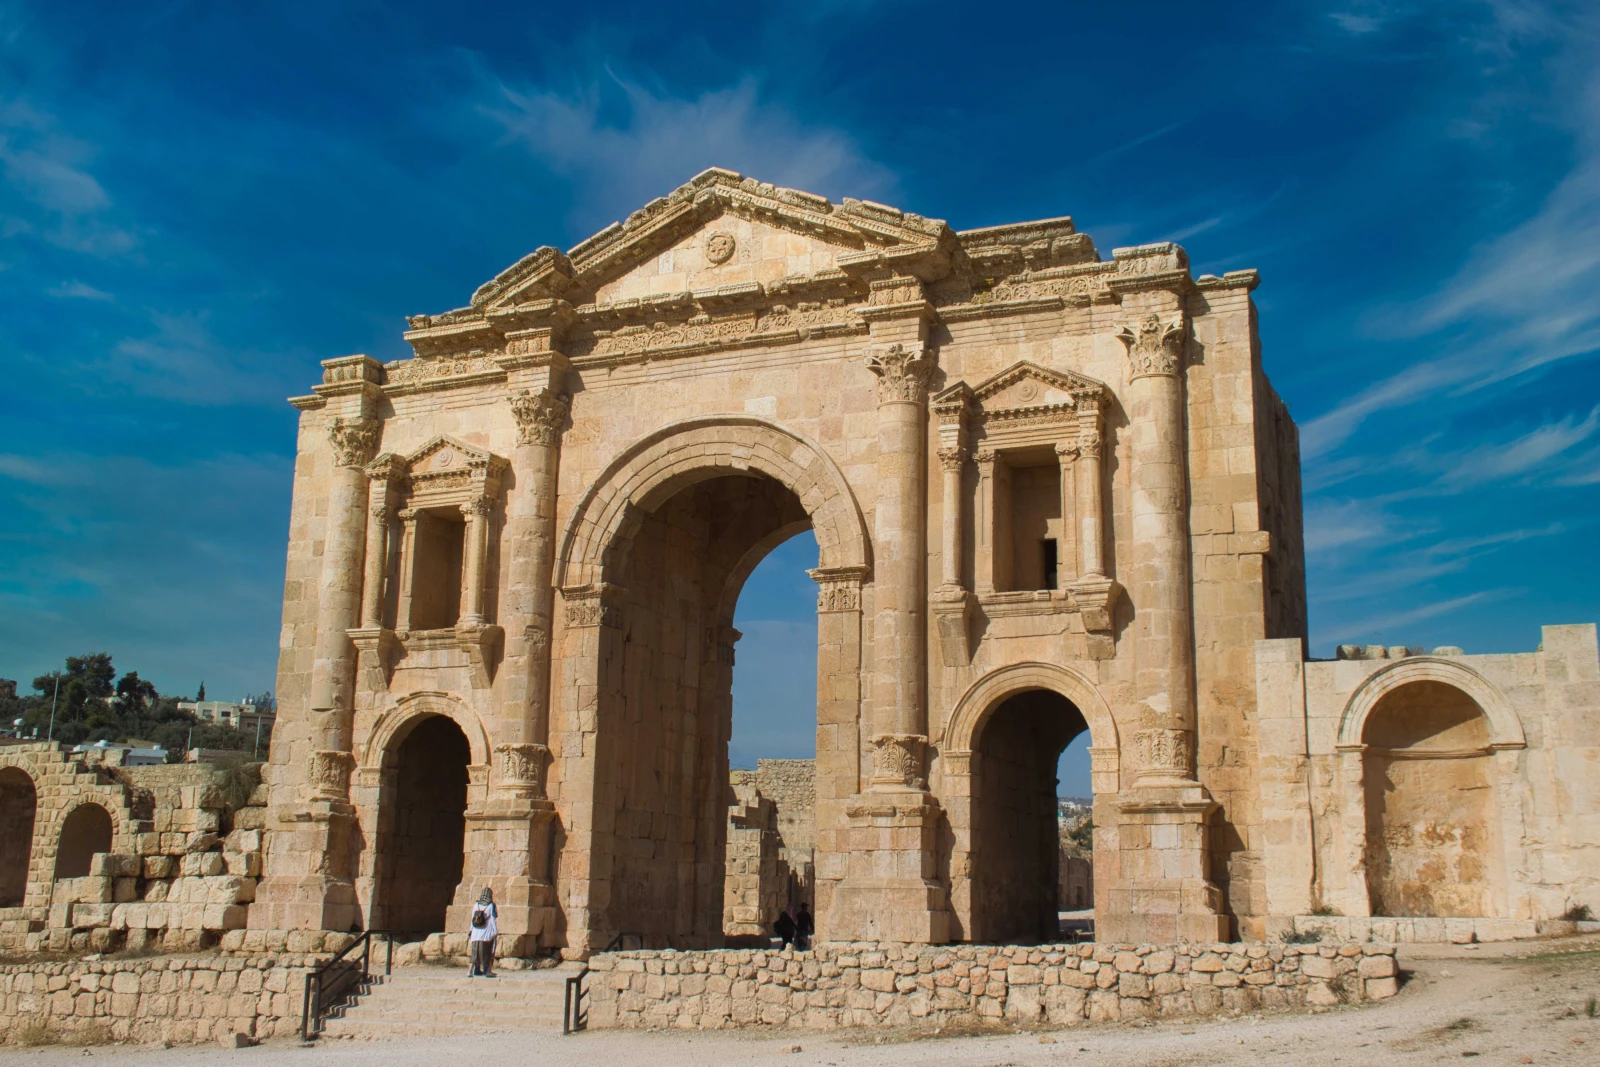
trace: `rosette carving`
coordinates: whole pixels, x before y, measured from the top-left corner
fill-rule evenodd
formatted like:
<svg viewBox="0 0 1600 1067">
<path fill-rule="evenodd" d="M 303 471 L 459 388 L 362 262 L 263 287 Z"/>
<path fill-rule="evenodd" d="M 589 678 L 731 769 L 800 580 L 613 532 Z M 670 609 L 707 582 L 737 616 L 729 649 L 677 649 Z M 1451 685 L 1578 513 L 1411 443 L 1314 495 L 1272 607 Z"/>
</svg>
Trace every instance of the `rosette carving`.
<svg viewBox="0 0 1600 1067">
<path fill-rule="evenodd" d="M 535 392 L 525 390 L 511 397 L 512 413 L 517 423 L 519 442 L 528 445 L 553 446 L 559 443 L 563 424 L 567 416 L 570 404 L 569 400 L 546 388 Z"/>
<path fill-rule="evenodd" d="M 870 739 L 874 747 L 872 785 L 919 789 L 925 787 L 922 772 L 923 752 L 927 739 L 921 735 L 901 734 L 878 734 Z"/>
<path fill-rule="evenodd" d="M 1128 346 L 1132 369 L 1131 379 L 1149 376 L 1175 376 L 1181 370 L 1183 360 L 1184 326 L 1181 314 L 1170 320 L 1151 312 L 1141 319 L 1120 325 L 1116 335 Z"/>
<path fill-rule="evenodd" d="M 372 460 L 377 448 L 379 436 L 379 424 L 377 420 L 363 417 L 355 418 L 336 417 L 329 427 L 329 438 L 334 450 L 336 465 L 343 467 L 364 468 Z"/>
<path fill-rule="evenodd" d="M 877 377 L 877 404 L 904 402 L 921 403 L 925 401 L 928 381 L 934 362 L 922 344 L 893 344 L 868 347 L 866 365 Z"/>
</svg>

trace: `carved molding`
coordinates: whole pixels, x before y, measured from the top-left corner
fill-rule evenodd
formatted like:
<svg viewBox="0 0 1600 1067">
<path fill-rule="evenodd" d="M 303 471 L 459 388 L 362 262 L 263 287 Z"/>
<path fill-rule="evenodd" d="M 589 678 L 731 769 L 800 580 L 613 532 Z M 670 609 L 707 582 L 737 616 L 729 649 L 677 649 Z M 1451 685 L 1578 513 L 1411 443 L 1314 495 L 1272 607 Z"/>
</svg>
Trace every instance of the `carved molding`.
<svg viewBox="0 0 1600 1067">
<path fill-rule="evenodd" d="M 1168 728 L 1147 728 L 1136 732 L 1133 736 L 1136 777 L 1141 778 L 1190 779 L 1193 763 L 1193 741 L 1190 731 Z"/>
<path fill-rule="evenodd" d="M 818 603 L 817 609 L 819 613 L 861 611 L 861 591 L 867 569 L 858 565 L 832 568 L 815 568 L 807 572 L 819 586 Z"/>
<path fill-rule="evenodd" d="M 1116 336 L 1127 345 L 1132 366 L 1131 380 L 1151 376 L 1177 376 L 1182 369 L 1185 329 L 1182 313 L 1167 319 L 1153 311 L 1137 320 L 1130 320 L 1118 326 Z"/>
<path fill-rule="evenodd" d="M 867 347 L 866 365 L 877 378 L 877 403 L 881 405 L 892 403 L 923 403 L 926 398 L 928 381 L 935 363 L 922 343 L 894 344 Z"/>
<path fill-rule="evenodd" d="M 567 416 L 570 404 L 569 399 L 546 388 L 535 393 L 525 390 L 511 397 L 511 409 L 517 424 L 519 444 L 550 447 L 560 444 L 563 423 Z"/>
<path fill-rule="evenodd" d="M 363 469 L 371 462 L 376 452 L 381 424 L 375 419 L 360 417 L 352 418 L 336 417 L 329 426 L 329 438 L 334 450 L 336 466 Z"/>
<path fill-rule="evenodd" d="M 922 768 L 926 737 L 922 735 L 884 733 L 869 738 L 873 748 L 873 765 L 872 786 L 876 788 L 909 789 L 924 789 L 925 785 Z"/>
<path fill-rule="evenodd" d="M 570 628 L 606 627 L 619 628 L 622 622 L 622 612 L 616 601 L 619 597 L 621 590 L 605 583 L 564 587 L 562 593 L 565 604 L 565 624 Z"/>
</svg>

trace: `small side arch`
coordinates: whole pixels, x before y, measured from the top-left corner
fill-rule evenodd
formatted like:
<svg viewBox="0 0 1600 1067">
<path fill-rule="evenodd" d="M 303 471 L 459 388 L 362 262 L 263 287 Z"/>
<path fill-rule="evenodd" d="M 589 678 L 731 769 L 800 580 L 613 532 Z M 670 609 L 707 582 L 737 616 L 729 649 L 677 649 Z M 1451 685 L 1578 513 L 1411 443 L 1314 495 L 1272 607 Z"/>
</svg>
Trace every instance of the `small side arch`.
<svg viewBox="0 0 1600 1067">
<path fill-rule="evenodd" d="M 819 547 L 819 567 L 826 568 L 869 566 L 870 542 L 863 517 L 843 473 L 820 446 L 769 420 L 742 413 L 689 418 L 660 428 L 623 450 L 603 471 L 580 500 L 565 528 L 555 566 L 555 585 L 561 589 L 604 582 L 612 548 L 625 545 L 639 520 L 629 514 L 650 510 L 685 487 L 720 475 L 749 471 L 771 476 L 794 492 L 809 516 Z"/>
<path fill-rule="evenodd" d="M 61 821 L 57 843 L 53 877 L 57 879 L 84 877 L 90 875 L 92 858 L 95 854 L 112 852 L 114 848 L 116 819 L 110 810 L 96 801 L 88 800 L 73 806 Z"/>
<path fill-rule="evenodd" d="M 1495 749 L 1518 749 L 1526 747 L 1525 735 L 1518 715 L 1500 690 L 1471 667 L 1454 658 L 1419 656 L 1395 662 L 1370 676 L 1353 692 L 1344 709 L 1339 727 L 1337 745 L 1341 748 L 1354 748 L 1361 745 L 1368 718 L 1384 696 L 1404 685 L 1416 682 L 1431 681 L 1451 685 L 1473 699 L 1482 710 L 1489 724 L 1490 734 L 1489 747 Z"/>
<path fill-rule="evenodd" d="M 16 907 L 25 903 L 30 871 L 37 817 L 38 788 L 34 777 L 20 766 L 0 766 L 0 907 Z"/>
<path fill-rule="evenodd" d="M 483 766 L 490 762 L 490 747 L 487 733 L 476 711 L 453 695 L 438 691 L 421 691 L 404 696 L 392 707 L 383 712 L 373 727 L 361 757 L 361 767 L 374 770 L 381 769 L 400 743 L 425 718 L 444 715 L 454 721 L 468 741 L 473 765 Z"/>
<path fill-rule="evenodd" d="M 1096 793 L 1117 792 L 1120 768 L 1118 731 L 1109 706 L 1091 681 L 1078 672 L 1060 665 L 1034 661 L 1008 665 L 989 672 L 972 684 L 959 700 L 944 731 L 941 752 L 949 756 L 971 756 L 975 739 L 994 710 L 1012 695 L 1031 690 L 1050 690 L 1068 699 L 1078 708 L 1089 728 Z"/>
</svg>

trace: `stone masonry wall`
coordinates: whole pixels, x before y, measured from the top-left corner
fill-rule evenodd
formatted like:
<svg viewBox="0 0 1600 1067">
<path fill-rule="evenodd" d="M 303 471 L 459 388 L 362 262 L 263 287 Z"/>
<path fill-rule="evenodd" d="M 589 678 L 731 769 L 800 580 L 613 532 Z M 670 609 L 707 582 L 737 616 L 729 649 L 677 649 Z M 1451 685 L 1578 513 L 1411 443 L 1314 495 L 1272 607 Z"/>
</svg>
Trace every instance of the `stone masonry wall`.
<svg viewBox="0 0 1600 1067">
<path fill-rule="evenodd" d="M 90 962 L 81 961 L 0 965 L 0 1034 L 12 1044 L 29 1035 L 83 1040 L 188 1043 L 207 1041 L 236 1031 L 258 1039 L 287 1036 L 299 1028 L 306 975 L 318 960 L 312 956 L 236 958 L 238 957 L 156 958 Z"/>
<path fill-rule="evenodd" d="M 639 951 L 595 955 L 591 960 L 591 1027 L 707 1029 L 755 1026 L 825 1029 L 887 1025 L 929 1029 L 964 1022 L 1055 1026 L 1244 1010 L 1323 1006 L 1387 998 L 1398 991 L 1398 972 L 1393 946 L 1373 943 L 1333 945 L 1202 944 L 1172 947 L 1116 945 L 1000 946 L 931 946 L 842 942 L 819 944 L 814 952 L 712 951 Z"/>
</svg>

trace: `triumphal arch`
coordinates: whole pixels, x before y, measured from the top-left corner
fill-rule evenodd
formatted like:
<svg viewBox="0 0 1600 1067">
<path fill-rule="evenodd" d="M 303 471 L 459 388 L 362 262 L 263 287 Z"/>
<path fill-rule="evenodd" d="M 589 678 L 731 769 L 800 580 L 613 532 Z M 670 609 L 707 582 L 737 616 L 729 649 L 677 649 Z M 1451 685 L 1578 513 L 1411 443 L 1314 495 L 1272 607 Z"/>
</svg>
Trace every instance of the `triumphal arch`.
<svg viewBox="0 0 1600 1067">
<path fill-rule="evenodd" d="M 712 169 L 565 253 L 541 247 L 477 289 L 465 307 L 408 320 L 413 359 L 332 358 L 300 410 L 265 871 L 248 918 L 252 929 L 465 930 L 470 902 L 488 885 L 501 903 L 502 951 L 596 951 L 624 932 L 688 948 L 718 943 L 722 930 L 735 603 L 745 578 L 772 547 L 808 528 L 817 542 L 816 893 L 820 938 L 933 942 L 1054 936 L 1055 759 L 1073 736 L 1089 731 L 1094 784 L 1095 904 L 1102 939 L 1147 943 L 1262 935 L 1268 917 L 1309 913 L 1326 899 L 1371 912 L 1360 814 L 1313 827 L 1312 793 L 1362 806 L 1361 739 L 1318 733 L 1316 672 L 1302 662 L 1306 609 L 1296 428 L 1261 368 L 1250 271 L 1193 277 L 1182 248 L 1164 243 L 1101 252 L 1066 217 L 969 231 L 875 203 L 824 198 Z M 1523 741 L 1493 723 L 1459 742 L 1497 765 Z M 1388 663 L 1357 655 L 1323 686 L 1351 690 Z M 1528 910 L 1501 887 L 1494 908 Z"/>
</svg>

